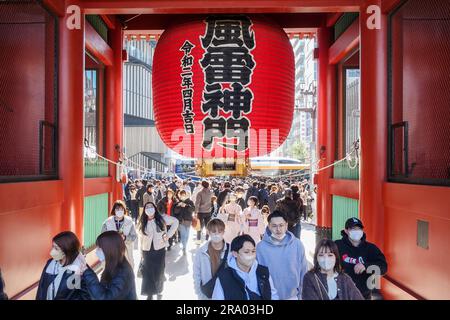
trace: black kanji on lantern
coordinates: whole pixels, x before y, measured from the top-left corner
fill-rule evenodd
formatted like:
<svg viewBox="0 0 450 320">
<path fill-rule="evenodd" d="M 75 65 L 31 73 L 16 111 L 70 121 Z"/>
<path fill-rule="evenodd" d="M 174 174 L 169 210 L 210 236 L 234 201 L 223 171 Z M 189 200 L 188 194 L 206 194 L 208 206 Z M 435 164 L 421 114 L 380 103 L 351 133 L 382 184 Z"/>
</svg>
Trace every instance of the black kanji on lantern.
<svg viewBox="0 0 450 320">
<path fill-rule="evenodd" d="M 249 30 L 253 23 L 247 16 L 231 16 L 226 19 L 222 17 L 217 17 L 211 16 L 206 19 L 207 27 L 206 34 L 201 39 L 203 48 L 209 47 L 211 44 L 215 46 L 228 45 L 236 44 L 238 46 L 242 46 L 244 45 L 250 50 L 255 47 L 255 43 L 254 32 Z"/>
<path fill-rule="evenodd" d="M 187 40 L 186 40 L 179 50 L 185 52 L 180 62 L 181 67 L 181 71 L 180 75 L 182 79 L 181 84 L 181 95 L 183 103 L 182 113 L 181 114 L 183 118 L 185 133 L 190 134 L 194 134 L 195 132 L 194 125 L 193 125 L 195 113 L 192 112 L 193 107 L 193 103 L 192 103 L 194 91 L 192 88 L 194 85 L 192 79 L 193 74 L 192 70 L 192 66 L 194 62 L 193 56 L 190 55 L 191 51 L 195 46 Z"/>
<path fill-rule="evenodd" d="M 248 17 L 240 16 L 229 16 L 227 17 L 210 17 L 206 19 L 206 30 L 204 35 L 201 39 L 201 43 L 205 51 L 200 63 L 205 75 L 205 89 L 203 93 L 202 111 L 208 115 L 203 122 L 204 129 L 203 146 L 206 150 L 211 150 L 215 138 L 237 139 L 238 144 L 226 143 L 220 143 L 223 147 L 245 152 L 248 147 L 250 120 L 242 114 L 247 114 L 252 111 L 253 94 L 251 89 L 247 87 L 250 83 L 256 63 L 251 52 L 255 47 L 255 34 L 251 29 L 252 23 Z M 231 117 L 227 118 L 219 115 L 221 110 L 226 113 L 230 113 Z"/>
<path fill-rule="evenodd" d="M 205 71 L 205 79 L 207 84 L 223 82 L 227 83 L 234 82 L 238 82 L 246 85 L 250 83 L 251 79 L 252 71 L 255 65 L 253 58 L 248 49 L 244 47 L 209 47 L 202 60 L 201 61 L 201 65 Z"/>
<path fill-rule="evenodd" d="M 241 84 L 237 83 L 233 83 L 232 86 L 233 90 L 224 90 L 224 102 L 223 106 L 224 111 L 228 112 L 232 112 L 232 117 L 238 120 L 241 116 L 241 113 L 249 113 L 251 110 L 251 106 L 253 98 L 253 92 L 249 89 L 245 89 Z"/>
</svg>

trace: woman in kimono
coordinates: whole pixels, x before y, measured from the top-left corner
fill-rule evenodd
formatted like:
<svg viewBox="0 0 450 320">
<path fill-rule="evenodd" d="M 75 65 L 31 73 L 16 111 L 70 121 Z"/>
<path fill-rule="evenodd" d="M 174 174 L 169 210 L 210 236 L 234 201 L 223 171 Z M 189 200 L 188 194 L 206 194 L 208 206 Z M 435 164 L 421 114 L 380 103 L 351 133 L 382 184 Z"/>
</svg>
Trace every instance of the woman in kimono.
<svg viewBox="0 0 450 320">
<path fill-rule="evenodd" d="M 233 193 L 228 194 L 228 200 L 226 204 L 221 208 L 218 217 L 224 222 L 226 226 L 225 228 L 224 239 L 226 243 L 231 243 L 232 240 L 239 235 L 242 229 L 242 210 L 241 206 L 237 202 L 237 196 Z"/>
<path fill-rule="evenodd" d="M 249 234 L 254 240 L 256 244 L 260 242 L 264 234 L 265 230 L 264 218 L 257 206 L 258 204 L 258 200 L 256 196 L 251 196 L 248 200 L 248 207 L 242 212 L 245 218 L 244 231 L 245 234 Z"/>
</svg>

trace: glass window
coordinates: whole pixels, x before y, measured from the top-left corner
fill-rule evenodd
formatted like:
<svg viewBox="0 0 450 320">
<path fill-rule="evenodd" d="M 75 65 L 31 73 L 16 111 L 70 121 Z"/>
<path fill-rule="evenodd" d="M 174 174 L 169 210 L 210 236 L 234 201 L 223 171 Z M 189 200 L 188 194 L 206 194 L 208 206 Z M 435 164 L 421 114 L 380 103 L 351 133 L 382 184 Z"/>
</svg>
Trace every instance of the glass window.
<svg viewBox="0 0 450 320">
<path fill-rule="evenodd" d="M 344 147 L 345 153 L 350 152 L 354 142 L 358 140 L 360 136 L 360 69 L 345 69 L 345 103 L 344 107 L 345 113 L 345 136 Z"/>
</svg>

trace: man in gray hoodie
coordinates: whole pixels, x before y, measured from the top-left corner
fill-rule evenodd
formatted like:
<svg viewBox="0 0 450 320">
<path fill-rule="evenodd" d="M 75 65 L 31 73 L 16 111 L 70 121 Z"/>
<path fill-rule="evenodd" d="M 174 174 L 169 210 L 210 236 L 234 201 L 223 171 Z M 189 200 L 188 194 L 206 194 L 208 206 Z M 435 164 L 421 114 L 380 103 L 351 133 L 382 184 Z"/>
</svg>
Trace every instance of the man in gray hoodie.
<svg viewBox="0 0 450 320">
<path fill-rule="evenodd" d="M 302 295 L 303 278 L 307 270 L 307 263 L 304 246 L 292 233 L 287 230 L 288 226 L 287 218 L 283 212 L 276 210 L 268 216 L 268 225 L 262 241 L 257 246 L 257 259 L 260 264 L 268 268 L 280 300 L 300 300 Z"/>
</svg>

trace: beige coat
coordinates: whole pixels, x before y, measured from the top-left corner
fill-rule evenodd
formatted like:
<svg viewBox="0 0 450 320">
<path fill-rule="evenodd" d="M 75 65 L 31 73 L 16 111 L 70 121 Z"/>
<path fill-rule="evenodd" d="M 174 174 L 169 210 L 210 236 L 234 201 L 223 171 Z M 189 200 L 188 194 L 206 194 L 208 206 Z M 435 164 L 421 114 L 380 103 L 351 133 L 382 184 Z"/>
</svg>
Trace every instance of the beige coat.
<svg viewBox="0 0 450 320">
<path fill-rule="evenodd" d="M 145 235 L 139 230 L 140 238 L 141 250 L 146 251 L 150 251 L 152 242 L 155 250 L 159 250 L 168 246 L 169 245 L 168 240 L 170 238 L 174 235 L 178 228 L 179 222 L 176 218 L 163 214 L 163 218 L 166 224 L 172 226 L 168 232 L 166 227 L 162 232 L 158 232 L 156 223 L 154 219 L 147 223 Z M 167 240 L 164 239 L 162 235 L 167 234 Z"/>
</svg>

